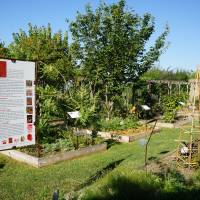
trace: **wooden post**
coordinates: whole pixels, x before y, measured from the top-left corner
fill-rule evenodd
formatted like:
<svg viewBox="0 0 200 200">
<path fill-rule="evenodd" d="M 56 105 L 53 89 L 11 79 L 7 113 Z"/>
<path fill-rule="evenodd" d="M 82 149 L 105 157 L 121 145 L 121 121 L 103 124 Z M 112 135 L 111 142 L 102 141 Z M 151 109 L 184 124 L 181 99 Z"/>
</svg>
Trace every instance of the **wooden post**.
<svg viewBox="0 0 200 200">
<path fill-rule="evenodd" d="M 147 91 L 149 91 L 150 93 L 151 87 L 151 82 L 148 82 L 147 87 Z"/>
<path fill-rule="evenodd" d="M 148 165 L 147 161 L 148 151 L 148 146 L 150 141 L 155 128 L 157 123 L 157 119 L 153 119 L 152 122 L 154 122 L 155 120 L 154 126 L 153 126 L 148 139 L 145 146 L 145 160 L 144 158 L 145 165 L 146 173 L 147 175 L 147 163 Z M 147 123 L 148 123 L 146 120 L 146 131 L 145 135 L 147 135 Z"/>
<path fill-rule="evenodd" d="M 198 155 L 198 158 L 200 158 L 200 138 L 198 138 L 198 147 L 197 151 Z"/>
<path fill-rule="evenodd" d="M 180 94 L 181 90 L 181 85 L 182 84 L 178 83 L 178 94 Z"/>
<path fill-rule="evenodd" d="M 40 113 L 39 102 L 39 97 L 37 92 L 38 82 L 38 61 L 36 61 L 35 64 L 35 134 L 36 140 L 37 156 L 40 157 L 41 155 L 40 146 L 39 135 L 38 126 Z"/>
<path fill-rule="evenodd" d="M 167 83 L 168 91 L 168 95 L 170 95 L 170 89 L 169 82 Z"/>
<path fill-rule="evenodd" d="M 198 68 L 197 70 L 197 80 L 198 94 L 198 104 L 199 102 L 198 108 L 199 120 L 199 124 L 198 124 L 200 128 L 200 72 Z M 198 145 L 197 143 L 198 147 L 198 152 L 197 150 L 198 154 L 198 158 L 200 158 L 200 134 L 198 137 L 198 143 L 197 141 Z"/>
<path fill-rule="evenodd" d="M 187 94 L 189 94 L 189 85 L 188 84 L 186 85 L 187 89 Z"/>
</svg>

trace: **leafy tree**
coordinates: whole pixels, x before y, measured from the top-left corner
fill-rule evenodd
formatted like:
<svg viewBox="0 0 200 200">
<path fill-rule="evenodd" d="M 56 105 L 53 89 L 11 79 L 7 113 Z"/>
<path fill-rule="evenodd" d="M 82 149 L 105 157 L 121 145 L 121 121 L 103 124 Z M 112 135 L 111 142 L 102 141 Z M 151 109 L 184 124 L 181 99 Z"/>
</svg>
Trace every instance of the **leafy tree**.
<svg viewBox="0 0 200 200">
<path fill-rule="evenodd" d="M 0 42 L 0 57 L 5 58 L 9 57 L 9 52 L 8 48 L 6 48 L 4 43 L 2 42 Z"/>
<path fill-rule="evenodd" d="M 55 135 L 54 131 L 51 127 L 49 122 L 56 119 L 64 118 L 64 114 L 67 112 L 63 112 L 64 105 L 64 101 L 66 94 L 66 88 L 69 81 L 74 79 L 74 75 L 75 71 L 73 66 L 74 66 L 68 43 L 68 37 L 66 31 L 64 34 L 60 31 L 53 34 L 50 25 L 47 27 L 42 27 L 32 26 L 30 23 L 28 32 L 21 30 L 17 33 L 13 33 L 13 42 L 9 46 L 10 56 L 18 59 L 27 60 L 33 60 L 37 61 L 38 71 L 37 75 L 39 80 L 38 83 L 37 92 L 39 99 L 38 103 L 39 107 L 39 115 L 37 123 L 40 133 L 40 139 L 48 138 L 51 135 Z"/>
<path fill-rule="evenodd" d="M 73 72 L 73 63 L 72 61 L 68 43 L 68 37 L 66 31 L 63 36 L 61 30 L 53 34 L 50 24 L 46 27 L 42 27 L 32 26 L 30 23 L 28 33 L 22 30 L 19 31 L 19 33 L 13 33 L 13 42 L 9 45 L 10 55 L 12 57 L 24 60 L 33 60 L 38 61 L 39 73 L 38 73 L 40 81 L 44 84 L 50 84 L 55 86 L 58 88 L 63 87 L 67 79 L 71 79 Z"/>
<path fill-rule="evenodd" d="M 83 77 L 84 77 L 83 81 L 91 84 L 94 93 L 98 91 L 102 94 L 102 98 L 106 99 L 105 94 L 106 93 L 108 98 L 114 100 L 116 96 L 121 95 L 127 83 L 138 81 L 139 77 L 149 69 L 159 58 L 164 49 L 166 37 L 168 33 L 168 26 L 166 29 L 156 40 L 154 46 L 150 47 L 149 50 L 146 50 L 146 45 L 150 37 L 155 30 L 154 21 L 153 17 L 149 14 L 146 14 L 142 17 L 138 16 L 136 13 L 129 9 L 126 9 L 126 4 L 125 0 L 120 0 L 117 4 L 107 5 L 102 2 L 95 11 L 88 5 L 84 14 L 78 13 L 75 21 L 70 23 L 70 28 L 73 40 L 72 46 L 73 54 L 75 58 L 77 66 L 80 70 Z"/>
</svg>

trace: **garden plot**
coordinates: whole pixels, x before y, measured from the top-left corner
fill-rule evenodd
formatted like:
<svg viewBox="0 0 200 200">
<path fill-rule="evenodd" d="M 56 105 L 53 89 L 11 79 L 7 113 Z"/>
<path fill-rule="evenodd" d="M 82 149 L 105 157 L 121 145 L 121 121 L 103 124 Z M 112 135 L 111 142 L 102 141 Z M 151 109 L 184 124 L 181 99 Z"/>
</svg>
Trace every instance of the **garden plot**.
<svg viewBox="0 0 200 200">
<path fill-rule="evenodd" d="M 167 123 L 167 122 L 160 121 L 157 123 L 157 127 L 162 128 L 179 128 L 179 127 L 188 123 L 192 121 L 191 120 L 189 117 L 184 118 L 182 117 L 180 118 L 179 118 L 175 121 L 171 123 Z"/>
<path fill-rule="evenodd" d="M 141 127 L 136 129 L 131 129 L 119 131 L 103 132 L 98 132 L 98 135 L 102 137 L 103 138 L 107 139 L 111 139 L 115 140 L 119 142 L 131 142 L 137 139 L 147 136 L 151 133 L 151 129 L 149 127 L 146 131 L 145 127 Z M 158 128 L 156 128 L 153 132 L 153 134 L 158 133 L 160 129 Z"/>
<path fill-rule="evenodd" d="M 125 142 L 125 143 L 134 141 L 135 140 L 142 138 L 149 135 L 151 133 L 152 129 L 151 127 L 146 128 L 145 126 L 141 126 L 137 128 L 132 128 L 124 130 L 120 130 L 106 131 L 98 131 L 97 134 L 100 137 L 106 140 L 110 140 L 108 139 L 114 140 L 118 142 Z M 92 134 L 92 131 L 87 129 L 81 129 L 83 130 L 79 130 L 79 134 L 83 134 L 90 135 Z M 158 133 L 160 130 L 161 129 L 157 127 L 153 130 L 153 134 Z"/>
<path fill-rule="evenodd" d="M 66 132 L 65 138 L 55 140 L 57 141 L 53 143 L 48 143 L 44 144 L 31 146 L 23 148 L 21 148 L 17 150 L 12 150 L 2 151 L 1 153 L 19 161 L 24 162 L 35 167 L 41 167 L 50 165 L 61 161 L 74 159 L 80 157 L 91 154 L 106 150 L 107 148 L 107 143 L 105 143 L 102 139 L 98 137 L 94 137 L 87 135 L 76 135 L 72 133 L 68 132 Z"/>
<path fill-rule="evenodd" d="M 47 166 L 59 162 L 67 160 L 69 160 L 84 156 L 99 152 L 103 151 L 107 149 L 107 145 L 108 144 L 105 143 L 101 144 L 90 146 L 76 150 L 74 150 L 66 152 L 59 152 L 59 153 L 46 156 L 40 158 L 33 156 L 27 154 L 16 150 L 12 150 L 2 151 L 1 153 L 10 157 L 14 159 L 25 163 L 34 167 L 40 168 L 41 167 Z"/>
</svg>

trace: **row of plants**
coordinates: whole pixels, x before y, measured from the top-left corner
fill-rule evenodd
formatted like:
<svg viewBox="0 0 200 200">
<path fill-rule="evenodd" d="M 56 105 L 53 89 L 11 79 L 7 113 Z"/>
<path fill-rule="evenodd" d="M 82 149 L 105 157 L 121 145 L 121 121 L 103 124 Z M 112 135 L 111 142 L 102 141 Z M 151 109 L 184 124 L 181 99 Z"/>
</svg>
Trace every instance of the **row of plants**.
<svg viewBox="0 0 200 200">
<path fill-rule="evenodd" d="M 97 136 L 96 132 L 93 131 L 91 135 L 79 134 L 75 134 L 71 131 L 61 130 L 60 132 L 60 136 L 56 138 L 58 139 L 53 138 L 52 142 L 51 142 L 48 140 L 42 144 L 39 145 L 39 147 L 34 146 L 24 147 L 26 148 L 21 148 L 20 151 L 27 153 L 34 156 L 38 156 L 38 152 L 39 154 L 39 156 L 45 156 L 50 154 L 54 154 L 60 152 L 64 152 L 73 150 L 77 150 L 81 148 L 87 147 L 93 145 L 100 144 L 106 141 L 103 140 L 103 139 Z"/>
<path fill-rule="evenodd" d="M 121 117 L 115 117 L 109 120 L 103 119 L 101 119 L 98 123 L 100 130 L 105 131 L 106 131 L 123 130 L 137 128 L 139 126 L 138 121 L 138 119 L 134 116 L 130 116 L 132 117 L 128 117 L 124 119 Z"/>
</svg>

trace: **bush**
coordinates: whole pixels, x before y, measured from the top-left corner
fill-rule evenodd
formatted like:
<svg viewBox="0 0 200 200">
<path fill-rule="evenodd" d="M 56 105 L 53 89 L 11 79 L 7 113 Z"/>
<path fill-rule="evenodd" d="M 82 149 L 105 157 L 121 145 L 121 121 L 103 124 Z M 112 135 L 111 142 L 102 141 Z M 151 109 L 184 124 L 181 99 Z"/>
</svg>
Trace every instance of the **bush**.
<svg viewBox="0 0 200 200">
<path fill-rule="evenodd" d="M 103 119 L 101 119 L 98 123 L 100 129 L 106 131 L 119 130 L 123 130 L 131 128 L 135 128 L 138 127 L 137 119 L 134 117 L 128 117 L 124 119 L 120 117 L 115 117 L 109 120 Z"/>
<path fill-rule="evenodd" d="M 50 153 L 58 151 L 69 151 L 74 149 L 74 145 L 73 142 L 67 139 L 60 139 L 56 140 L 56 142 L 51 144 L 47 143 L 43 145 L 44 149 L 45 154 L 46 153 Z"/>
<path fill-rule="evenodd" d="M 174 121 L 176 117 L 177 111 L 181 109 L 181 105 L 180 102 L 186 102 L 187 98 L 187 95 L 185 94 L 181 94 L 177 95 L 178 94 L 174 95 L 167 95 L 162 97 L 161 101 L 163 113 L 163 119 L 167 122 L 172 122 Z"/>
<path fill-rule="evenodd" d="M 55 142 L 50 144 L 48 143 L 47 143 L 43 145 L 44 151 L 45 153 L 49 153 L 59 151 L 68 151 L 72 150 L 77 149 L 91 145 L 99 144 L 103 142 L 104 141 L 102 138 L 96 137 L 98 136 L 93 134 L 91 135 L 75 135 L 73 132 L 69 131 L 60 131 L 59 136 L 60 134 L 60 138 L 55 141 Z"/>
</svg>

